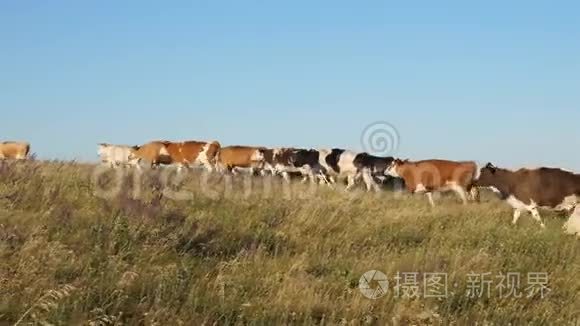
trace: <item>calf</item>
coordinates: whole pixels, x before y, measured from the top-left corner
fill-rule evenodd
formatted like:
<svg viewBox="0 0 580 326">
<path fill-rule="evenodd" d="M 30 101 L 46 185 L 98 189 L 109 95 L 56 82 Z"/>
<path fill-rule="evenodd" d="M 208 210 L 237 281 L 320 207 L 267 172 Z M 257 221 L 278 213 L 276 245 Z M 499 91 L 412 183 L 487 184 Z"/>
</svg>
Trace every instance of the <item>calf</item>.
<svg viewBox="0 0 580 326">
<path fill-rule="evenodd" d="M 477 165 L 473 162 L 462 162 L 443 160 L 427 160 L 412 162 L 408 160 L 403 161 L 396 158 L 391 164 L 387 170 L 388 175 L 402 178 L 408 191 L 412 193 L 426 193 L 431 206 L 435 206 L 432 194 L 434 192 L 453 191 L 457 193 L 465 205 L 468 200 L 468 193 L 471 192 L 474 198 L 478 198 L 474 184 L 477 172 Z"/>
<path fill-rule="evenodd" d="M 572 210 L 577 204 L 580 197 L 580 175 L 559 169 L 542 167 L 537 169 L 520 169 L 516 171 L 512 171 L 495 167 L 492 163 L 488 163 L 485 167 L 480 170 L 480 175 L 475 185 L 481 187 L 489 187 L 499 194 L 502 199 L 512 206 L 514 210 L 512 223 L 516 224 L 522 212 L 527 211 L 531 213 L 533 218 L 539 222 L 541 227 L 545 227 L 538 210 L 540 208 L 555 210 Z"/>
<path fill-rule="evenodd" d="M 26 159 L 29 153 L 30 149 L 30 144 L 25 142 L 3 141 L 5 142 L 0 142 L 0 159 L 9 159 L 22 160 Z"/>
<path fill-rule="evenodd" d="M 112 168 L 122 166 L 126 166 L 135 165 L 137 161 L 134 156 L 134 153 L 139 150 L 139 146 L 114 145 L 110 144 L 102 143 L 98 144 L 98 148 L 97 152 L 100 158 L 102 164 L 108 165 Z"/>
</svg>

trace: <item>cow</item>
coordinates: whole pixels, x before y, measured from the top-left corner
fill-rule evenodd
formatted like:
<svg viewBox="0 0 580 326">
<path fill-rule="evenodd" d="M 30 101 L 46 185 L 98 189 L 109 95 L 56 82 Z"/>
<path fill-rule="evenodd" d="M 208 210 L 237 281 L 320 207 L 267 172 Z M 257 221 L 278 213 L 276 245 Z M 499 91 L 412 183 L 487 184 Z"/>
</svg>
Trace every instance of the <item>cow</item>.
<svg viewBox="0 0 580 326">
<path fill-rule="evenodd" d="M 313 149 L 296 149 L 291 152 L 289 156 L 290 161 L 291 173 L 293 169 L 303 175 L 303 183 L 309 180 L 313 183 L 315 183 L 317 178 L 320 179 L 320 183 L 324 182 L 329 183 L 326 175 L 326 171 L 324 167 L 320 164 L 320 151 Z"/>
<path fill-rule="evenodd" d="M 30 144 L 26 142 L 5 141 L 0 143 L 0 160 L 6 159 L 25 160 L 30 152 Z"/>
<path fill-rule="evenodd" d="M 367 191 L 375 190 L 377 192 L 381 190 L 375 180 L 374 176 L 386 175 L 387 170 L 394 158 L 392 157 L 382 157 L 376 156 L 366 153 L 357 153 L 352 151 L 336 148 L 331 149 L 323 149 L 319 150 L 319 162 L 330 183 L 336 183 L 337 179 L 347 179 L 347 185 L 344 191 L 349 191 L 355 186 L 357 181 L 362 179 L 366 185 Z"/>
<path fill-rule="evenodd" d="M 541 228 L 545 227 L 539 212 L 538 208 L 561 211 L 574 209 L 580 198 L 580 175 L 562 169 L 543 167 L 535 169 L 521 169 L 514 171 L 497 167 L 490 162 L 480 170 L 480 174 L 476 183 L 477 187 L 487 187 L 492 189 L 514 209 L 512 224 L 516 224 L 522 212 L 526 211 L 530 212 L 533 218 L 540 223 Z"/>
<path fill-rule="evenodd" d="M 127 166 L 136 165 L 137 161 L 134 155 L 136 151 L 139 151 L 139 146 L 115 145 L 106 143 L 99 143 L 98 146 L 97 152 L 100 158 L 102 164 L 108 165 L 112 168 L 123 166 Z"/>
<path fill-rule="evenodd" d="M 161 141 L 152 141 L 141 146 L 137 148 L 131 153 L 130 158 L 131 163 L 140 169 L 143 162 L 149 167 L 154 168 L 159 166 L 162 164 L 171 164 L 171 158 L 167 149 L 166 143 Z"/>
<path fill-rule="evenodd" d="M 295 149 L 291 148 L 270 148 L 260 147 L 264 155 L 264 163 L 263 167 L 260 172 L 264 177 L 268 172 L 273 175 L 281 175 L 288 182 L 290 181 L 288 172 L 292 172 L 291 161 L 290 157 Z"/>
<path fill-rule="evenodd" d="M 220 149 L 217 154 L 216 161 L 217 168 L 222 171 L 226 170 L 236 175 L 240 169 L 248 169 L 251 174 L 264 168 L 265 164 L 265 150 L 263 147 L 241 146 L 228 146 Z"/>
<path fill-rule="evenodd" d="M 472 199 L 478 200 L 477 188 L 473 186 L 478 172 L 477 163 L 470 161 L 454 161 L 433 159 L 433 160 L 414 161 L 395 159 L 387 169 L 387 174 L 403 179 L 407 190 L 412 193 L 425 193 L 432 207 L 436 206 L 435 205 L 432 194 L 436 192 L 454 191 L 458 194 L 463 204 L 467 204 L 470 194 Z"/>
<path fill-rule="evenodd" d="M 197 141 L 171 142 L 165 141 L 163 143 L 167 150 L 171 159 L 171 163 L 178 166 L 178 171 L 180 171 L 184 168 L 188 168 L 195 165 L 200 165 L 204 167 L 209 171 L 213 171 L 216 164 L 216 159 L 221 147 L 220 143 L 216 141 L 207 142 Z"/>
<path fill-rule="evenodd" d="M 395 158 L 391 157 L 382 157 L 376 156 L 366 153 L 360 153 L 354 158 L 353 164 L 358 170 L 357 177 L 362 177 L 368 192 L 372 189 L 379 193 L 380 189 L 379 184 L 375 181 L 375 177 L 383 177 L 387 174 L 387 170 Z"/>
</svg>

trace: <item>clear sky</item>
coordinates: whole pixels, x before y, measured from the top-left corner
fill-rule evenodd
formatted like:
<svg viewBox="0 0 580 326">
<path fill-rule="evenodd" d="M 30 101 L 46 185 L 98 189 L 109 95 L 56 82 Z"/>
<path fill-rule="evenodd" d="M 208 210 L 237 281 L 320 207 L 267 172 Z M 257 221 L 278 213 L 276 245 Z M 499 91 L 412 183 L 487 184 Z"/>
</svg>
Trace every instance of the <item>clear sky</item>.
<svg viewBox="0 0 580 326">
<path fill-rule="evenodd" d="M 365 126 L 376 121 L 387 121 L 397 128 L 401 140 L 395 156 L 414 159 L 441 158 L 489 161 L 509 167 L 548 165 L 580 170 L 580 3 L 575 1 L 450 1 L 213 1 L 1 1 L 0 7 L 0 139 L 28 140 L 40 158 L 96 160 L 96 142 L 138 144 L 155 139 L 217 139 L 223 144 L 242 144 L 278 146 L 361 148 L 360 139 Z"/>
</svg>

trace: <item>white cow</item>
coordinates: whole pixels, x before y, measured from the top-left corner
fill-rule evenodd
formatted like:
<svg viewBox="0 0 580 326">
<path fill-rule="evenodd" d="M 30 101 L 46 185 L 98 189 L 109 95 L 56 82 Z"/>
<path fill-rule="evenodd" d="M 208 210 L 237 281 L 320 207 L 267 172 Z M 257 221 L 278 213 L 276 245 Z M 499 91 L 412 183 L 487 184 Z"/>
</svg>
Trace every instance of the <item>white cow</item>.
<svg viewBox="0 0 580 326">
<path fill-rule="evenodd" d="M 133 166 L 137 165 L 139 160 L 135 157 L 135 153 L 140 148 L 137 146 L 115 145 L 110 144 L 102 143 L 98 145 L 98 154 L 100 158 L 102 163 L 108 165 L 112 168 L 122 166 Z"/>
</svg>

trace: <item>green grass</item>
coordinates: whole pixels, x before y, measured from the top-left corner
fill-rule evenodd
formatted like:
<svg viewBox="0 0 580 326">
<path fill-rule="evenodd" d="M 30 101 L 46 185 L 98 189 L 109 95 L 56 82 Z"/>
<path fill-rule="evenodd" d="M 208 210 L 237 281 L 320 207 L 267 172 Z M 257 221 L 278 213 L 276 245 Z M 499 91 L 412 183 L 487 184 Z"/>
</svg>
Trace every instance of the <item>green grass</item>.
<svg viewBox="0 0 580 326">
<path fill-rule="evenodd" d="M 351 194 L 322 187 L 314 189 L 297 183 L 287 187 L 277 180 L 265 187 L 261 178 L 239 178 L 229 181 L 219 176 L 211 176 L 205 188 L 199 175 L 192 173 L 187 176 L 183 188 L 192 191 L 189 200 L 171 200 L 159 172 L 147 172 L 138 188 L 126 177 L 121 191 L 107 199 L 95 196 L 99 184 L 111 184 L 112 172 L 97 183 L 93 180 L 95 166 L 53 162 L 32 162 L 0 165 L 0 324 L 109 325 L 252 325 L 286 324 L 365 325 L 472 325 L 477 322 L 481 325 L 576 325 L 580 312 L 580 242 L 562 232 L 563 217 L 544 212 L 547 228 L 543 231 L 529 216 L 523 216 L 517 226 L 511 226 L 511 208 L 487 194 L 481 203 L 462 206 L 454 196 L 443 196 L 432 210 L 423 196 L 400 196 L 387 191 L 377 195 L 357 191 Z M 471 298 L 467 295 L 469 274 L 487 272 L 497 275 L 510 272 L 521 273 L 521 290 L 525 290 L 529 272 L 548 273 L 550 293 L 545 297 L 500 298 L 494 289 L 489 297 Z M 446 298 L 400 298 L 395 295 L 393 278 L 397 272 L 418 272 L 420 276 L 432 272 L 447 273 L 449 294 Z M 386 296 L 377 300 L 366 299 L 358 289 L 359 279 L 368 270 L 380 270 L 388 275 L 392 285 Z M 244 182 L 253 182 L 252 192 L 244 193 Z"/>
</svg>

